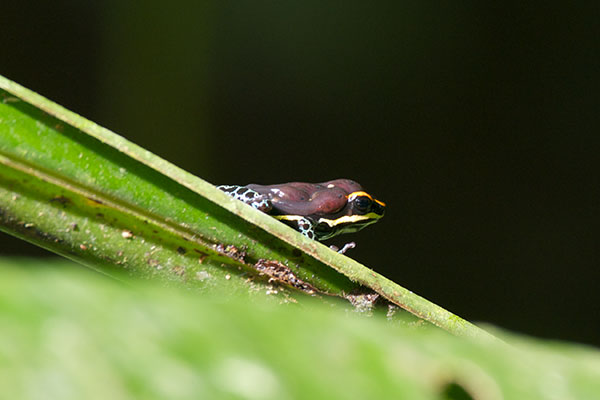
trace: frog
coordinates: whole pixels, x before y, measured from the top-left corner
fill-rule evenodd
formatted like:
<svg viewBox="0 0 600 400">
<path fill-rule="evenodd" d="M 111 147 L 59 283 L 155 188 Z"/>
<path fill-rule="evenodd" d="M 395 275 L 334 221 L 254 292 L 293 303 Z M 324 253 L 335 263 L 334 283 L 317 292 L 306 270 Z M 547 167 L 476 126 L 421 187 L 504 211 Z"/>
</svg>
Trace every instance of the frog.
<svg viewBox="0 0 600 400">
<path fill-rule="evenodd" d="M 361 185 L 350 179 L 336 179 L 319 183 L 291 182 L 281 184 L 265 185 L 258 184 L 236 185 L 220 185 L 216 187 L 237 199 L 273 217 L 295 229 L 308 238 L 323 241 L 341 234 L 356 232 L 378 221 L 384 216 L 386 204 L 364 191 Z M 344 246 L 354 247 L 353 243 Z"/>
</svg>

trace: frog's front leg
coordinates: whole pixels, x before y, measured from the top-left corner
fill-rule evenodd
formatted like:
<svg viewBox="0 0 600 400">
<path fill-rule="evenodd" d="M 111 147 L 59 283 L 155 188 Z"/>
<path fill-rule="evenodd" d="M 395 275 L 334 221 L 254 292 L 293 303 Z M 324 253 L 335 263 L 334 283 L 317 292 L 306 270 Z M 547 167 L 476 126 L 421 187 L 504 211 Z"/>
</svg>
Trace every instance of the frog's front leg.
<svg viewBox="0 0 600 400">
<path fill-rule="evenodd" d="M 234 198 L 243 202 L 263 212 L 268 213 L 271 211 L 272 207 L 271 201 L 265 196 L 245 186 L 235 185 L 220 185 L 216 187 Z"/>
<path fill-rule="evenodd" d="M 302 216 L 296 215 L 275 215 L 274 217 L 290 226 L 305 236 L 311 239 L 315 239 L 316 237 L 314 227 L 314 223 L 308 218 Z"/>
<path fill-rule="evenodd" d="M 297 228 L 300 233 L 301 233 L 305 236 L 311 239 L 315 239 L 315 234 L 313 225 L 312 221 L 307 218 L 303 217 L 302 217 L 297 220 Z"/>
</svg>

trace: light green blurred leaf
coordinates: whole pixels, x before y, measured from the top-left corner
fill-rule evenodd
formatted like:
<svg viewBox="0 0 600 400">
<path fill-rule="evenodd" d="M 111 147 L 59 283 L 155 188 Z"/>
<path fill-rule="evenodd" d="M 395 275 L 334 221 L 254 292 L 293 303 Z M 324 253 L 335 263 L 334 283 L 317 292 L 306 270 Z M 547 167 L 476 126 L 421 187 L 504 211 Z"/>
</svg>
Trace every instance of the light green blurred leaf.
<svg viewBox="0 0 600 400">
<path fill-rule="evenodd" d="M 36 261 L 0 259 L 0 398 L 21 399 L 243 399 L 364 399 L 368 398 L 429 399 L 457 399 L 462 390 L 479 400 L 506 399 L 592 399 L 600 397 L 600 353 L 594 349 L 563 343 L 538 341 L 497 332 L 509 344 L 458 338 L 437 329 L 416 329 L 400 324 L 391 324 L 380 317 L 366 318 L 356 313 L 344 314 L 317 301 L 308 308 L 293 304 L 282 306 L 264 302 L 262 298 L 199 296 L 194 292 L 175 290 L 153 285 L 123 284 L 88 274 L 56 260 Z"/>
</svg>

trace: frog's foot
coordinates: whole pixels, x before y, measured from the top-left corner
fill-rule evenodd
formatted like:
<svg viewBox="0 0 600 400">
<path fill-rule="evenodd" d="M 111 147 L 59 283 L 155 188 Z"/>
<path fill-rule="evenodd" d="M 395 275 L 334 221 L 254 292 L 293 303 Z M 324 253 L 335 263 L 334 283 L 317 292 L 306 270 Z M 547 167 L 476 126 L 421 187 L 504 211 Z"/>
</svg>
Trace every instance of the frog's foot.
<svg viewBox="0 0 600 400">
<path fill-rule="evenodd" d="M 236 185 L 220 185 L 216 187 L 223 191 L 232 197 L 245 203 L 263 212 L 267 213 L 272 210 L 272 205 L 270 201 L 267 197 L 262 195 L 255 191 L 244 186 Z"/>
<path fill-rule="evenodd" d="M 343 249 L 338 249 L 338 247 L 334 245 L 331 245 L 330 248 L 331 249 L 341 254 L 345 254 L 347 250 L 357 247 L 355 242 L 348 242 L 350 243 L 346 243 L 342 248 Z"/>
</svg>

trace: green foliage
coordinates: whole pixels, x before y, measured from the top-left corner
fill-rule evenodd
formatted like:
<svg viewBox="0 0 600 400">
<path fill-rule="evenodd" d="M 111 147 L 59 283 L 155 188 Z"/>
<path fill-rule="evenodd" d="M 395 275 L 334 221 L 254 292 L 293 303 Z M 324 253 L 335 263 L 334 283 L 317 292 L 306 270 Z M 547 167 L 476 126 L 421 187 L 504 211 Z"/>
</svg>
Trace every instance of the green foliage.
<svg viewBox="0 0 600 400">
<path fill-rule="evenodd" d="M 475 326 L 349 258 L 303 236 L 272 218 L 226 195 L 207 182 L 186 172 L 119 136 L 0 76 L 0 229 L 109 274 L 127 273 L 132 276 L 176 283 L 184 287 L 231 295 L 253 289 L 248 283 L 260 272 L 297 289 L 346 298 L 350 292 L 370 295 L 374 292 L 418 316 L 457 335 L 486 337 L 490 335 Z"/>
<path fill-rule="evenodd" d="M 379 398 L 420 399 L 591 399 L 600 396 L 600 353 L 592 349 L 559 343 L 547 343 L 502 335 L 510 345 L 455 337 L 435 328 L 418 328 L 388 322 L 378 316 L 368 318 L 352 312 L 344 314 L 319 302 L 281 305 L 255 298 L 198 295 L 198 291 L 182 291 L 149 284 L 117 282 L 85 271 L 59 260 L 0 260 L 0 399 L 198 399 L 298 399 L 302 398 L 353 399 Z"/>
</svg>

